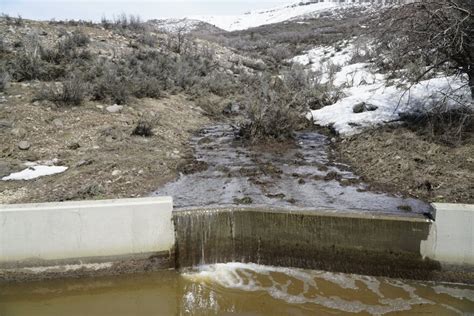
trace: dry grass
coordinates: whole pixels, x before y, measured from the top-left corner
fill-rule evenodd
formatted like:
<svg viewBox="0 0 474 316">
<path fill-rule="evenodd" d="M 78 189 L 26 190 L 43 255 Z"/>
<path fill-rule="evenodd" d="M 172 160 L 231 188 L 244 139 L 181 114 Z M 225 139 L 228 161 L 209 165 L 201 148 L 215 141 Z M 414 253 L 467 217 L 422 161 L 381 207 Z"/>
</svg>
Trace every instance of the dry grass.
<svg viewBox="0 0 474 316">
<path fill-rule="evenodd" d="M 346 161 L 355 168 L 356 172 L 377 189 L 400 192 L 429 201 L 461 203 L 474 203 L 474 141 L 474 137 L 471 133 L 470 141 L 463 145 L 455 148 L 425 140 L 422 136 L 402 127 L 394 129 L 380 129 L 367 132 L 340 143 L 336 146 L 338 158 Z"/>
</svg>

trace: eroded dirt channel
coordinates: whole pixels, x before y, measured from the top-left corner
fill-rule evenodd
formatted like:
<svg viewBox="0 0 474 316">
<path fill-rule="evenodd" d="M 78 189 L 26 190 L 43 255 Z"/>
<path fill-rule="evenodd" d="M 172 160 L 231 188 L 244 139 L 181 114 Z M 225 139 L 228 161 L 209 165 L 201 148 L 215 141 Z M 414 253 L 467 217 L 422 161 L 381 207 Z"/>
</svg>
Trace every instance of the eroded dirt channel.
<svg viewBox="0 0 474 316">
<path fill-rule="evenodd" d="M 175 206 L 179 208 L 207 206 L 242 205 L 259 205 L 303 209 L 332 209 L 340 211 L 354 209 L 392 213 L 398 213 L 409 216 L 429 211 L 430 205 L 416 199 L 396 197 L 383 193 L 368 191 L 367 185 L 361 182 L 359 178 L 350 171 L 348 166 L 328 159 L 328 137 L 316 132 L 298 132 L 294 143 L 277 143 L 267 147 L 245 146 L 235 138 L 232 126 L 225 123 L 205 128 L 192 138 L 191 143 L 195 151 L 196 162 L 183 169 L 183 173 L 178 180 L 166 185 L 152 194 L 156 196 L 168 195 L 174 197 Z M 196 172 L 196 166 L 200 171 Z"/>
</svg>

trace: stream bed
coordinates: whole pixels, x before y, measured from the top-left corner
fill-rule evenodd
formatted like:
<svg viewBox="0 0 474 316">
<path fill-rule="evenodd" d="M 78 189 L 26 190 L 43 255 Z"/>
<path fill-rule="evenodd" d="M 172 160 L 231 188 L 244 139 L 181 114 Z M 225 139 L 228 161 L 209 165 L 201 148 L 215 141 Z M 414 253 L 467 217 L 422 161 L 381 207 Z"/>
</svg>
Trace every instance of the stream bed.
<svg viewBox="0 0 474 316">
<path fill-rule="evenodd" d="M 407 216 L 430 212 L 430 207 L 427 203 L 411 198 L 405 198 L 369 191 L 368 186 L 352 173 L 347 165 L 331 161 L 328 156 L 329 139 L 318 132 L 298 132 L 294 143 L 275 143 L 271 146 L 245 146 L 234 137 L 234 127 L 228 124 L 220 124 L 205 128 L 191 139 L 191 144 L 195 152 L 194 164 L 200 167 L 196 173 L 190 165 L 190 171 L 185 170 L 177 180 L 166 185 L 152 194 L 156 196 L 173 196 L 175 207 L 181 208 L 192 207 L 214 207 L 232 205 L 260 205 L 293 209 L 332 209 L 340 211 L 355 209 L 388 213 L 399 213 Z"/>
</svg>

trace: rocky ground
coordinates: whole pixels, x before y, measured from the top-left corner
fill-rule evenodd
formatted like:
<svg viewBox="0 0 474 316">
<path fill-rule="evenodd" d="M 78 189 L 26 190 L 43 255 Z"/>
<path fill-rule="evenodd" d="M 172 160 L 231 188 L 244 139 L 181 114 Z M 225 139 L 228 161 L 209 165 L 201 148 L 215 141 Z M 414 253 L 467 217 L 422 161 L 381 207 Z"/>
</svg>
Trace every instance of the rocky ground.
<svg viewBox="0 0 474 316">
<path fill-rule="evenodd" d="M 157 98 L 132 98 L 122 106 L 114 106 L 114 102 L 86 100 L 81 106 L 61 106 L 49 101 L 36 101 L 36 96 L 46 83 L 38 80 L 13 82 L 0 95 L 0 179 L 12 173 L 25 169 L 28 163 L 54 164 L 69 167 L 65 173 L 24 181 L 0 181 L 0 203 L 16 203 L 146 196 L 176 178 L 179 172 L 191 173 L 204 167 L 193 160 L 193 151 L 189 143 L 192 134 L 203 127 L 214 123 L 209 115 L 222 120 L 223 108 L 231 104 L 230 110 L 247 96 L 225 80 L 247 76 L 270 69 L 274 76 L 282 64 L 304 48 L 331 44 L 336 35 L 341 39 L 355 22 L 347 19 L 347 25 L 334 34 L 332 23 L 325 36 L 315 37 L 314 29 L 322 29 L 320 24 L 283 24 L 221 35 L 206 40 L 206 35 L 194 41 L 204 55 L 209 56 L 213 63 L 210 68 L 217 69 L 212 83 L 205 82 L 190 89 L 170 89 Z M 457 147 L 451 147 L 430 141 L 406 128 L 398 127 L 372 130 L 347 138 L 334 138 L 331 158 L 349 164 L 357 175 L 375 191 L 396 193 L 428 201 L 474 203 L 474 149 L 472 137 Z M 52 45 L 63 35 L 79 29 L 91 39 L 87 48 L 93 56 L 116 62 L 123 55 L 145 47 L 140 42 L 140 35 L 127 31 L 116 32 L 97 25 L 76 25 L 26 21 L 20 26 L 8 25 L 0 18 L 0 35 L 7 48 L 0 55 L 5 60 L 13 57 L 20 49 L 16 45 L 32 32 L 38 35 L 44 43 Z M 169 43 L 177 39 L 156 30 L 150 33 L 156 41 L 153 48 L 162 53 L 173 55 L 169 50 Z M 145 137 L 131 135 L 137 124 L 142 119 L 152 123 L 153 136 Z M 274 33 L 283 34 L 272 42 L 267 42 Z M 291 34 L 305 34 L 299 41 Z M 215 92 L 201 91 L 207 85 Z"/>
<path fill-rule="evenodd" d="M 18 83 L 11 86 L 8 91 L 8 95 L 0 106 L 0 136 L 2 140 L 0 147 L 0 177 L 25 168 L 24 162 L 49 161 L 57 160 L 54 164 L 69 167 L 67 171 L 61 174 L 25 181 L 0 181 L 0 203 L 11 203 L 134 197 L 144 196 L 166 182 L 176 177 L 178 168 L 189 161 L 193 154 L 187 144 L 190 134 L 210 121 L 200 109 L 182 95 L 170 95 L 159 100 L 149 99 L 138 100 L 120 110 L 94 102 L 89 102 L 82 107 L 61 108 L 30 102 L 34 84 L 28 85 Z M 131 136 L 139 118 L 152 118 L 155 123 L 152 137 Z M 22 150 L 19 146 L 22 141 L 27 143 L 29 148 Z"/>
</svg>

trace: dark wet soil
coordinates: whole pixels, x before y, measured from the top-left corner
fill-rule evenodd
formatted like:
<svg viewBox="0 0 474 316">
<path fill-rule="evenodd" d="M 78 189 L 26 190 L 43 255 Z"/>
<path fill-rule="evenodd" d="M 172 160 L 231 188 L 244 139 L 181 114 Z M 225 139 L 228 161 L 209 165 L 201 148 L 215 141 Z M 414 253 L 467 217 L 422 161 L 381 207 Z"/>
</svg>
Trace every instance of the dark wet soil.
<svg viewBox="0 0 474 316">
<path fill-rule="evenodd" d="M 314 131 L 297 133 L 294 142 L 267 144 L 263 146 L 246 146 L 235 139 L 232 125 L 220 124 L 205 128 L 192 138 L 191 144 L 195 151 L 195 162 L 191 161 L 189 166 L 183 167 L 183 172 L 179 179 L 166 185 L 152 194 L 156 196 L 165 195 L 173 195 L 175 207 L 188 207 L 234 205 L 260 205 L 304 209 L 328 209 L 345 210 L 356 209 L 413 215 L 429 211 L 431 206 L 418 200 L 369 191 L 368 186 L 360 181 L 359 177 L 352 173 L 347 165 L 332 161 L 328 157 L 329 140 L 326 136 Z"/>
</svg>

